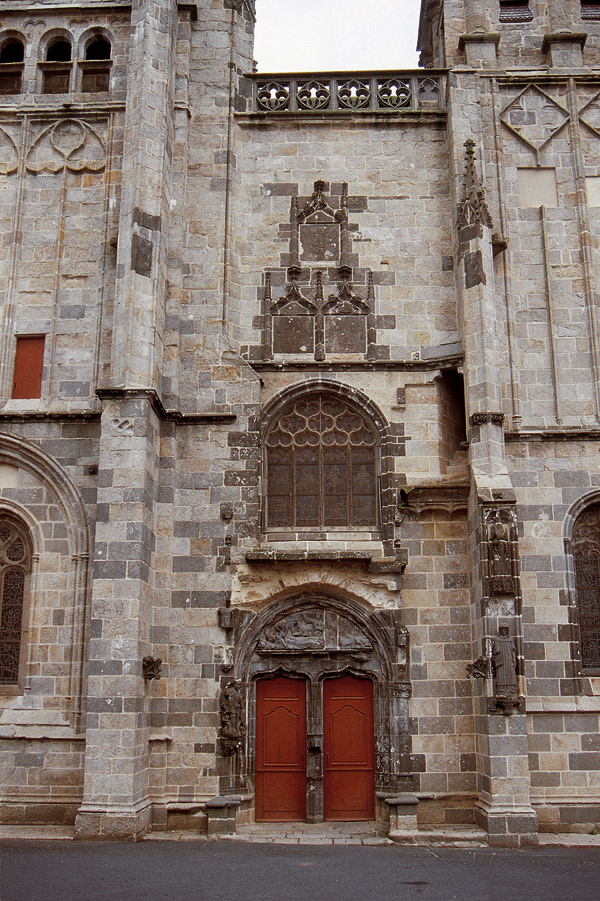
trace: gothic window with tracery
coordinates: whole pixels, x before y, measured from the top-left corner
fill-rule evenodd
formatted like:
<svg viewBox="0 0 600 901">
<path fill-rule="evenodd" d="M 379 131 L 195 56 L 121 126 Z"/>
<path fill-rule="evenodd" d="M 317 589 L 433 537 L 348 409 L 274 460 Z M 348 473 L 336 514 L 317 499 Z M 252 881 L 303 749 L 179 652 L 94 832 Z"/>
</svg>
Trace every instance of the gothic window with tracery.
<svg viewBox="0 0 600 901">
<path fill-rule="evenodd" d="M 358 527 L 371 528 L 377 526 L 377 475 L 378 439 L 374 428 L 353 404 L 318 393 L 290 404 L 271 426 L 266 436 L 267 528 L 341 528 Z"/>
<path fill-rule="evenodd" d="M 574 525 L 572 541 L 572 549 L 574 561 L 578 624 L 579 626 L 582 670 L 600 670 L 600 504 L 593 504 L 585 509 L 578 517 Z"/>
<path fill-rule="evenodd" d="M 26 589 L 31 562 L 31 556 L 28 538 L 24 530 L 11 520 L 3 519 L 0 523 L 0 685 L 14 685 L 18 683 L 24 607 Z"/>
</svg>

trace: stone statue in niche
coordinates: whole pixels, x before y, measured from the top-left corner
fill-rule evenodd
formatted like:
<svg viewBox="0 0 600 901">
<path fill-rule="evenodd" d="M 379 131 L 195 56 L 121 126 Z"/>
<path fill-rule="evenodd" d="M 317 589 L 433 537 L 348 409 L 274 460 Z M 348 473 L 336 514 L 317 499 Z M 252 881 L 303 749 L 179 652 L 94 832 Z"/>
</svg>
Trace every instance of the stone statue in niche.
<svg viewBox="0 0 600 901">
<path fill-rule="evenodd" d="M 246 731 L 243 712 L 243 696 L 237 683 L 232 681 L 227 684 L 222 690 L 220 700 L 221 739 L 227 742 L 238 743 L 244 738 Z"/>
<path fill-rule="evenodd" d="M 486 511 L 485 516 L 488 569 L 487 592 L 490 596 L 515 595 L 517 591 L 516 565 L 517 547 L 516 549 L 517 538 L 516 527 L 513 510 L 493 508 Z"/>
<path fill-rule="evenodd" d="M 511 560 L 510 545 L 505 526 L 500 522 L 491 524 L 489 538 L 491 553 L 491 560 L 492 576 L 498 576 L 511 575 Z"/>
<path fill-rule="evenodd" d="M 499 627 L 499 635 L 492 641 L 492 656 L 494 672 L 494 678 L 495 698 L 497 706 L 501 708 L 503 713 L 510 714 L 519 703 L 517 692 L 518 685 L 517 668 L 517 653 L 514 639 L 509 633 L 509 626 L 502 623 Z"/>
</svg>

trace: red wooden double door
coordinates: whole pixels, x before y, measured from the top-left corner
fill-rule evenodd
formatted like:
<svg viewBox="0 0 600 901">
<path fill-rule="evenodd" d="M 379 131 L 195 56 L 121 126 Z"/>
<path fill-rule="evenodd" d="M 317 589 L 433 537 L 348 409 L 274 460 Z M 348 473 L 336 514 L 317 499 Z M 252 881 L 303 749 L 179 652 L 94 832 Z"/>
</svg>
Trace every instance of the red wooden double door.
<svg viewBox="0 0 600 901">
<path fill-rule="evenodd" d="M 323 768 L 324 820 L 343 821 L 367 820 L 374 818 L 374 758 L 373 685 L 371 681 L 350 676 L 344 676 L 323 682 Z M 257 681 L 256 715 L 256 819 L 260 821 L 304 821 L 306 813 L 306 683 L 298 679 L 277 677 Z"/>
</svg>

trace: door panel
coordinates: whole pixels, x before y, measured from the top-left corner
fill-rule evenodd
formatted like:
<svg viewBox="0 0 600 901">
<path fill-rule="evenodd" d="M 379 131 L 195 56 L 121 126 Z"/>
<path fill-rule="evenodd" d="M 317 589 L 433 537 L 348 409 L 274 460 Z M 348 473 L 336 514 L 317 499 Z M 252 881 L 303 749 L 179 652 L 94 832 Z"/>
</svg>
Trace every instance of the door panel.
<svg viewBox="0 0 600 901">
<path fill-rule="evenodd" d="M 373 685 L 371 681 L 350 676 L 325 681 L 323 697 L 324 709 L 324 815 L 326 820 L 340 821 L 367 820 L 374 818 L 374 737 L 373 714 Z"/>
<path fill-rule="evenodd" d="M 279 677 L 270 679 L 258 680 L 256 689 L 256 820 L 277 822 L 290 821 L 304 821 L 306 812 L 306 780 L 305 759 L 306 737 L 306 689 L 304 681 Z"/>
</svg>

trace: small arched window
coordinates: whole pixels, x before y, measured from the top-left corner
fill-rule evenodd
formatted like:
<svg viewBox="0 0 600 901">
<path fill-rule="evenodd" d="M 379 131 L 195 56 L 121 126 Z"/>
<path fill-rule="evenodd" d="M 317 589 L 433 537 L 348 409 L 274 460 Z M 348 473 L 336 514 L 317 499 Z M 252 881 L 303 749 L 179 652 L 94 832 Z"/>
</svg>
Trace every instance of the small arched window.
<svg viewBox="0 0 600 901">
<path fill-rule="evenodd" d="M 49 62 L 70 62 L 72 53 L 70 42 L 64 39 L 59 38 L 50 44 L 47 51 L 46 60 Z"/>
<path fill-rule="evenodd" d="M 109 60 L 111 55 L 111 46 L 109 41 L 104 38 L 100 37 L 91 42 L 86 49 L 85 56 L 85 60 Z"/>
<path fill-rule="evenodd" d="M 81 91 L 86 93 L 97 92 L 104 92 L 109 90 L 111 63 L 111 45 L 109 40 L 101 36 L 93 39 L 87 46 L 85 50 L 85 60 L 80 61 L 79 65 L 81 70 Z"/>
<path fill-rule="evenodd" d="M 579 629 L 582 670 L 600 672 L 600 503 L 589 505 L 577 518 L 574 525 L 571 545 L 574 562 L 577 611 Z"/>
<path fill-rule="evenodd" d="M 24 64 L 24 44 L 17 38 L 9 38 L 0 48 L 0 94 L 14 94 L 21 93 Z"/>
<path fill-rule="evenodd" d="M 10 519 L 0 517 L 0 685 L 16 685 L 19 681 L 24 609 L 31 565 L 31 555 L 29 537 L 26 531 L 21 525 Z"/>
<path fill-rule="evenodd" d="M 46 61 L 40 64 L 43 75 L 42 91 L 49 94 L 68 93 L 70 88 L 70 79 L 72 64 L 72 47 L 70 41 L 63 37 L 56 37 L 48 46 L 46 52 Z"/>
<path fill-rule="evenodd" d="M 266 434 L 266 528 L 372 528 L 377 526 L 377 478 L 378 438 L 374 428 L 357 406 L 339 398 L 318 393 L 290 403 L 271 425 Z"/>
</svg>

